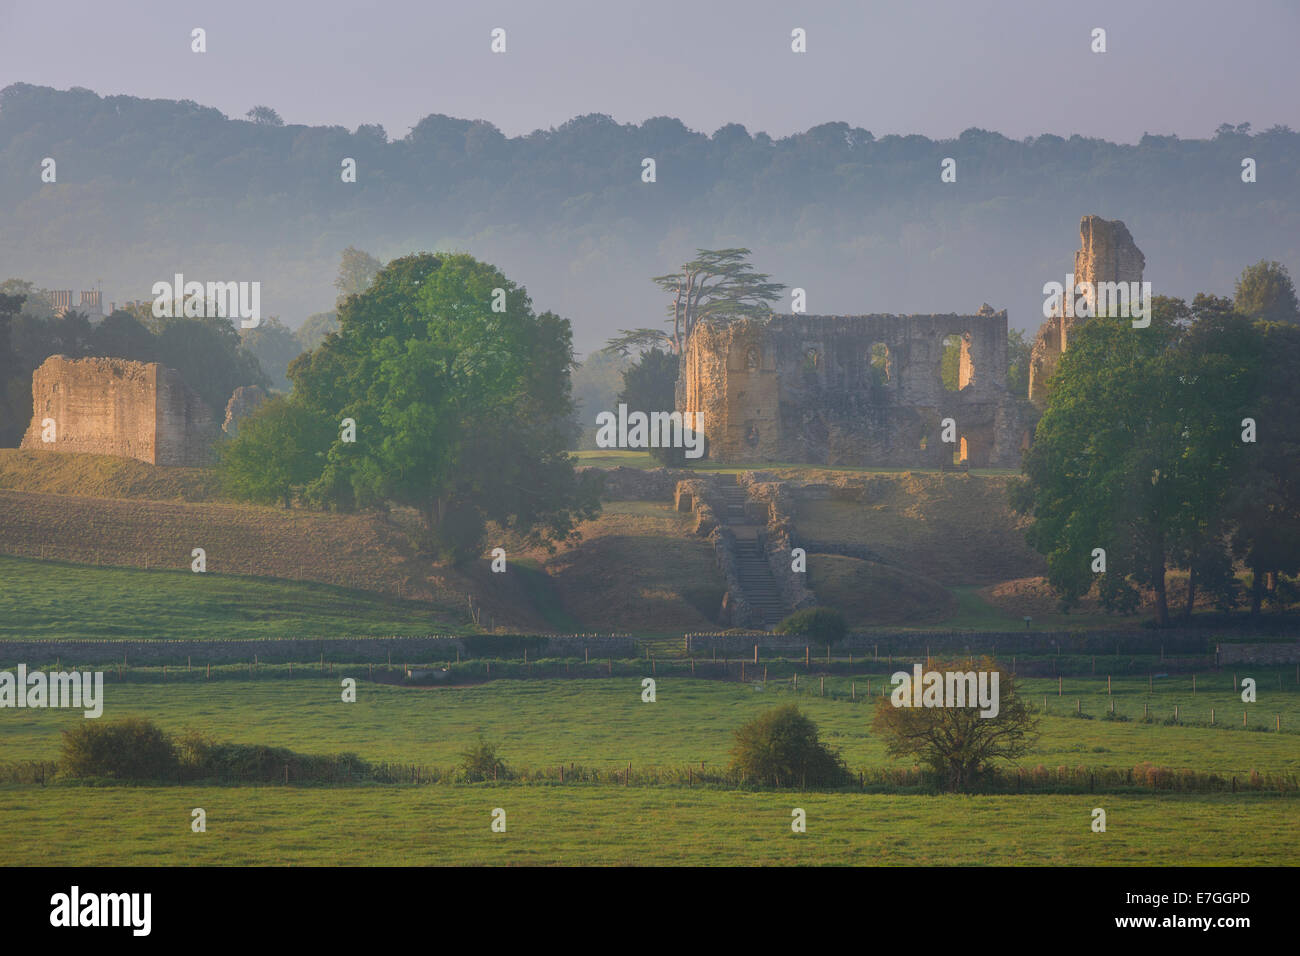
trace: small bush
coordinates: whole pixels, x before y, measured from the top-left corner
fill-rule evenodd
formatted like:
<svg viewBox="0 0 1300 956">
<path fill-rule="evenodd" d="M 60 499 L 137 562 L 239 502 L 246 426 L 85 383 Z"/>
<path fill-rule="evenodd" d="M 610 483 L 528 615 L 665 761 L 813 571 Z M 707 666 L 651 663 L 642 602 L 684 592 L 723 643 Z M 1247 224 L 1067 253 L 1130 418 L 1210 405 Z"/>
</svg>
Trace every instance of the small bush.
<svg viewBox="0 0 1300 956">
<path fill-rule="evenodd" d="M 847 623 L 842 613 L 831 608 L 816 607 L 794 612 L 781 621 L 775 629 L 778 634 L 803 637 L 820 644 L 834 645 L 844 639 L 847 633 Z"/>
<path fill-rule="evenodd" d="M 774 786 L 837 786 L 847 782 L 848 772 L 840 756 L 826 747 L 819 739 L 816 725 L 792 703 L 766 712 L 737 729 L 732 752 L 732 770 L 743 773 L 747 781 Z"/>
<path fill-rule="evenodd" d="M 61 763 L 62 770 L 72 777 L 104 777 L 127 780 L 160 780 L 174 778 L 179 766 L 178 754 L 171 737 L 151 721 L 137 717 L 127 717 L 116 721 L 86 720 L 63 732 Z"/>
<path fill-rule="evenodd" d="M 506 779 L 509 773 L 508 769 L 497 753 L 496 746 L 480 738 L 477 744 L 462 753 L 458 768 L 461 778 L 468 782 L 479 782 L 498 779 Z"/>
</svg>

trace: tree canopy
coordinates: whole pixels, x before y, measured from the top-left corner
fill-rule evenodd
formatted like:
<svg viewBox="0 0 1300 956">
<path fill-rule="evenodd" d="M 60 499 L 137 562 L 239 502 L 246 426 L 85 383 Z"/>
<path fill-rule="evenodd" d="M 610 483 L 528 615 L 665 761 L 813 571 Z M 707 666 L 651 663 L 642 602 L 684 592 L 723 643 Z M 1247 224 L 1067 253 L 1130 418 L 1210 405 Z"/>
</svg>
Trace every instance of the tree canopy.
<svg viewBox="0 0 1300 956">
<path fill-rule="evenodd" d="M 548 544 L 573 534 L 576 523 L 598 510 L 594 479 L 579 479 L 565 450 L 573 439 L 569 373 L 573 362 L 569 322 L 549 312 L 534 314 L 527 292 L 492 266 L 465 255 L 438 256 L 421 254 L 396 259 L 381 269 L 367 289 L 344 300 L 339 309 L 339 331 L 291 364 L 292 400 L 336 429 L 328 446 L 301 452 L 315 462 L 303 491 L 307 501 L 343 509 L 391 502 L 416 508 L 423 522 L 422 544 L 443 557 L 460 562 L 478 554 L 487 520 L 518 531 L 530 542 Z M 245 424 L 232 444 L 253 443 L 262 432 Z M 281 413 L 284 406 L 268 403 L 251 416 L 252 422 Z"/>
<path fill-rule="evenodd" d="M 1266 511 L 1279 528 L 1293 528 L 1300 503 L 1282 460 L 1294 447 L 1298 428 L 1285 417 L 1296 405 L 1294 375 L 1268 374 L 1268 338 L 1286 338 L 1236 312 L 1228 300 L 1199 294 L 1190 306 L 1178 299 L 1155 298 L 1150 327 L 1135 330 L 1128 319 L 1095 318 L 1078 326 L 1052 380 L 1053 390 L 1025 460 L 1026 481 L 1014 491 L 1015 507 L 1033 517 L 1027 540 L 1047 557 L 1050 580 L 1068 608 L 1096 584 L 1104 607 L 1133 610 L 1142 588 L 1154 594 L 1156 622 L 1169 624 L 1165 572 L 1176 566 L 1189 571 L 1186 613 L 1190 613 L 1198 585 L 1215 593 L 1222 607 L 1236 602 L 1230 551 L 1252 555 L 1257 574 L 1293 567 L 1295 547 L 1274 549 L 1262 540 Z M 1294 343 L 1279 340 L 1278 356 L 1294 351 Z M 1252 441 L 1265 416 L 1269 426 Z"/>
</svg>

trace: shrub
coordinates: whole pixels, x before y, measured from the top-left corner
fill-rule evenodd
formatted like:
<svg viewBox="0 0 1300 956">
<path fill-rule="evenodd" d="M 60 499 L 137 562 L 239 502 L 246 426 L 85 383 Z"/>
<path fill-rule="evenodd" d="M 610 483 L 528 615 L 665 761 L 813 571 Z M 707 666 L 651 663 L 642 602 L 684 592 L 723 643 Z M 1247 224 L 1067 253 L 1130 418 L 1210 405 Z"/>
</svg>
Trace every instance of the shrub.
<svg viewBox="0 0 1300 956">
<path fill-rule="evenodd" d="M 794 612 L 779 623 L 775 629 L 778 634 L 804 637 L 821 644 L 833 645 L 842 640 L 847 634 L 847 621 L 842 613 L 831 608 L 815 607 Z"/>
<path fill-rule="evenodd" d="M 509 772 L 505 764 L 498 756 L 496 746 L 480 738 L 477 744 L 462 753 L 458 769 L 463 780 L 470 782 L 479 782 L 491 779 L 502 779 L 507 777 Z"/>
<path fill-rule="evenodd" d="M 64 772 L 73 777 L 107 777 L 126 780 L 160 780 L 174 777 L 179 767 L 177 751 L 171 737 L 149 720 L 137 717 L 127 717 L 116 721 L 86 720 L 63 732 L 61 765 Z"/>
<path fill-rule="evenodd" d="M 847 781 L 848 773 L 842 759 L 820 741 L 815 723 L 801 713 L 793 703 L 763 713 L 737 730 L 732 751 L 731 770 L 743 773 L 747 780 L 773 786 L 837 786 Z"/>
</svg>

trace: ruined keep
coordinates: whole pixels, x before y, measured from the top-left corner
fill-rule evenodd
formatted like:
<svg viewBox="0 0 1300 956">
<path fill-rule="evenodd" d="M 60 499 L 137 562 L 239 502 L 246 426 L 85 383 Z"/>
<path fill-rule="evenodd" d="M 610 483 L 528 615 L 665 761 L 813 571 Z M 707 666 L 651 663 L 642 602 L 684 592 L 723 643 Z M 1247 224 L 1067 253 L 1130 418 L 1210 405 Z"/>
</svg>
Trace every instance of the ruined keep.
<svg viewBox="0 0 1300 956">
<path fill-rule="evenodd" d="M 1112 282 L 1142 282 L 1145 260 L 1124 223 L 1118 220 L 1109 221 L 1095 215 L 1083 216 L 1080 222 L 1081 245 L 1075 256 L 1073 273 L 1075 282 L 1089 284 L 1084 294 L 1095 311 L 1097 284 Z M 1029 376 L 1029 398 L 1039 409 L 1045 406 L 1047 398 L 1047 385 L 1060 357 L 1067 349 L 1071 330 L 1084 319 L 1062 314 L 1061 310 L 1055 310 L 1038 331 L 1031 353 Z"/>
<path fill-rule="evenodd" d="M 194 391 L 187 386 L 176 371 L 156 363 L 144 363 L 114 358 L 73 359 L 55 354 L 32 373 L 33 417 L 20 446 L 24 449 L 101 454 L 134 458 L 151 464 L 196 466 L 207 464 L 217 432 L 210 410 Z M 44 441 L 47 420 L 52 420 L 54 441 Z"/>
<path fill-rule="evenodd" d="M 727 324 L 699 323 L 692 332 L 683 356 L 678 411 L 701 414 L 709 459 L 719 462 L 797 462 L 836 465 L 934 467 L 960 460 L 977 467 L 1018 465 L 1026 433 L 1019 402 L 1007 390 L 1007 313 L 986 306 L 974 315 L 876 315 L 842 316 L 776 315 L 769 320 L 743 319 Z M 946 390 L 940 374 L 945 342 L 949 337 L 960 350 L 957 391 Z M 941 442 L 942 419 L 954 419 L 957 442 Z"/>
</svg>

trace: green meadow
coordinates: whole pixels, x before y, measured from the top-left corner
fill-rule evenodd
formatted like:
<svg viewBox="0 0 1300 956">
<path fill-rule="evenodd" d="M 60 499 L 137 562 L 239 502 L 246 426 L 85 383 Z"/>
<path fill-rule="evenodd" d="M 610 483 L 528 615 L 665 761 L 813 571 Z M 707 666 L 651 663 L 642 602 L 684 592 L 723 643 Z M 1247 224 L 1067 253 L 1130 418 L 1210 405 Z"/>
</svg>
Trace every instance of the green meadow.
<svg viewBox="0 0 1300 956">
<path fill-rule="evenodd" d="M 1295 800 L 1263 796 L 1126 795 L 940 796 L 753 792 L 668 788 L 484 784 L 413 787 L 306 788 L 244 787 L 0 787 L 0 836 L 6 848 L 5 861 L 42 865 L 861 865 L 1279 865 L 1293 863 L 1300 843 Z M 191 832 L 191 811 L 200 806 L 207 812 L 207 832 Z M 790 815 L 796 806 L 807 814 L 807 833 L 793 834 Z M 1106 833 L 1091 832 L 1092 810 L 1100 805 L 1107 813 Z M 506 812 L 506 833 L 491 832 L 491 814 L 498 807 Z"/>
<path fill-rule="evenodd" d="M 734 729 L 764 710 L 795 699 L 852 769 L 898 766 L 871 730 L 871 701 L 849 699 L 850 678 L 827 679 L 824 698 L 817 677 L 801 679 L 797 696 L 788 680 L 781 686 L 659 676 L 655 703 L 642 703 L 640 677 L 494 681 L 454 687 L 408 687 L 368 683 L 365 668 L 336 667 L 332 677 L 304 677 L 301 666 L 292 680 L 283 667 L 265 671 L 258 678 L 203 681 L 199 671 L 169 683 L 105 682 L 105 718 L 144 715 L 175 734 L 191 728 L 225 741 L 276 746 L 313 754 L 353 752 L 369 761 L 450 767 L 479 736 L 496 744 L 507 765 L 531 770 L 572 763 L 607 770 L 634 767 L 720 766 L 728 761 Z M 1021 766 L 1130 768 L 1140 762 L 1223 775 L 1300 773 L 1300 700 L 1294 690 L 1270 691 L 1262 677 L 1260 703 L 1244 706 L 1223 687 L 1212 693 L 1203 683 L 1195 697 L 1172 680 L 1157 681 L 1149 698 L 1144 678 L 1113 682 L 1117 711 L 1139 716 L 1148 700 L 1160 722 L 1100 720 L 1106 704 L 1105 680 L 1066 679 L 1066 697 L 1056 697 L 1056 681 L 1022 681 L 1036 708 L 1049 695 L 1040 738 Z M 0 744 L 5 762 L 58 759 L 61 731 L 85 719 L 72 710 L 0 710 Z M 1218 726 L 1163 724 L 1179 700 L 1181 720 L 1206 718 L 1214 705 Z M 340 679 L 350 674 L 359 678 L 355 704 L 341 701 Z M 1240 730 L 1242 706 L 1251 707 L 1260 731 Z M 1095 719 L 1073 717 L 1076 697 Z M 865 694 L 866 676 L 852 679 L 858 694 Z M 1282 714 L 1283 733 L 1275 732 L 1274 710 Z M 872 691 L 878 695 L 884 672 L 872 678 Z"/>
<path fill-rule="evenodd" d="M 319 583 L 228 575 L 197 575 L 189 572 L 100 567 L 0 556 L 0 638 L 65 640 L 151 639 L 233 640 L 345 634 L 351 636 L 419 635 L 455 631 L 425 603 Z"/>
</svg>

